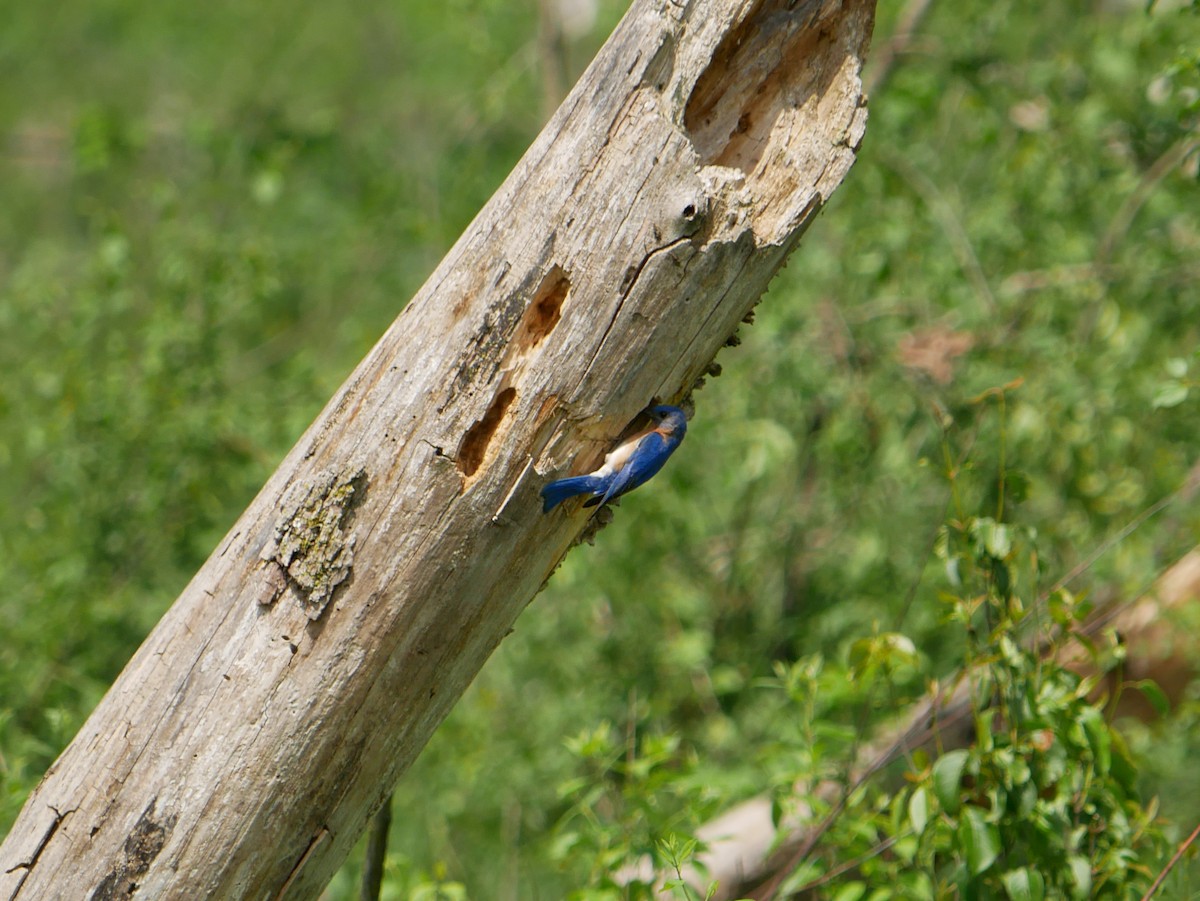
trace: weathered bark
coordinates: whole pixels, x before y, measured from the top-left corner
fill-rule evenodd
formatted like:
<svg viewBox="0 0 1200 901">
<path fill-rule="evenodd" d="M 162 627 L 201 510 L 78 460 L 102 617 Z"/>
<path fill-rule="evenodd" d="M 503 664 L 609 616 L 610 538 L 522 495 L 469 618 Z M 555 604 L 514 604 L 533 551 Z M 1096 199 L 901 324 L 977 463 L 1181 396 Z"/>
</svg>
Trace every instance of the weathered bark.
<svg viewBox="0 0 1200 901">
<path fill-rule="evenodd" d="M 681 402 L 750 309 L 852 163 L 866 124 L 859 72 L 873 20 L 874 0 L 638 0 L 546 129 L 410 304 L 323 411 L 147 640 L 28 801 L 0 853 L 0 898 L 236 898 L 315 897 L 393 785 L 588 522 L 589 512 L 575 507 L 543 516 L 537 492 L 549 477 L 591 469 L 651 400 Z"/>
</svg>

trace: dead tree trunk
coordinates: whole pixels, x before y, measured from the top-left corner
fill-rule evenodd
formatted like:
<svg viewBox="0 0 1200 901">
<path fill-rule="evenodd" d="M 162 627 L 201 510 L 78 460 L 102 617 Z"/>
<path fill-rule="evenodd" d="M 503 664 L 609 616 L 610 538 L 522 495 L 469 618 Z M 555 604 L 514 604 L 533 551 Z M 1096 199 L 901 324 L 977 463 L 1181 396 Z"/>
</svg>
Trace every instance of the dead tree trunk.
<svg viewBox="0 0 1200 901">
<path fill-rule="evenodd" d="M 593 64 L 517 167 L 413 300 L 316 420 L 153 632 L 28 801 L 0 852 L 0 898 L 312 898 L 319 893 L 403 771 L 589 521 L 585 510 L 541 514 L 538 492 L 548 477 L 589 470 L 650 401 L 681 401 L 750 309 L 853 161 L 866 125 L 860 70 L 873 19 L 874 0 L 637 0 Z"/>
</svg>

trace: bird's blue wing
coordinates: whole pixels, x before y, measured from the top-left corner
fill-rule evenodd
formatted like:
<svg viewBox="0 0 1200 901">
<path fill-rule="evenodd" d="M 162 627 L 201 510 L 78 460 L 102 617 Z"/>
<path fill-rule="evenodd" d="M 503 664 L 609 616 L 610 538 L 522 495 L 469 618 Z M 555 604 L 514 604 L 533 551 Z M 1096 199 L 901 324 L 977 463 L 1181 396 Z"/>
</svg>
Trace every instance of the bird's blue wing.
<svg viewBox="0 0 1200 901">
<path fill-rule="evenodd" d="M 593 502 L 600 504 L 616 498 L 636 488 L 648 480 L 660 470 L 674 448 L 658 432 L 650 432 L 641 440 L 624 467 L 614 475 L 604 494 Z M 594 503 L 589 501 L 587 505 Z"/>
</svg>

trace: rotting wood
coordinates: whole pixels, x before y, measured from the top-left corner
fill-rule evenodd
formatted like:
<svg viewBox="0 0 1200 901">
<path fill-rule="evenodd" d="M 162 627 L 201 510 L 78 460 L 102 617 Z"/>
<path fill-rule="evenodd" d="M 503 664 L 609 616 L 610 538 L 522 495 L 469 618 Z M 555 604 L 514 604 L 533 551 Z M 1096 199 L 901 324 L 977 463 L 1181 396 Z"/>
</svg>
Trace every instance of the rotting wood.
<svg viewBox="0 0 1200 901">
<path fill-rule="evenodd" d="M 404 311 L 315 421 L 152 633 L 30 798 L 0 851 L 0 899 L 101 897 L 108 878 L 145 897 L 312 898 L 319 893 L 396 781 L 568 549 L 612 516 L 573 509 L 542 516 L 538 490 L 550 478 L 591 469 L 651 401 L 684 402 L 850 167 L 865 130 L 866 112 L 860 76 L 874 16 L 874 0 L 638 0 L 529 151 Z"/>
</svg>

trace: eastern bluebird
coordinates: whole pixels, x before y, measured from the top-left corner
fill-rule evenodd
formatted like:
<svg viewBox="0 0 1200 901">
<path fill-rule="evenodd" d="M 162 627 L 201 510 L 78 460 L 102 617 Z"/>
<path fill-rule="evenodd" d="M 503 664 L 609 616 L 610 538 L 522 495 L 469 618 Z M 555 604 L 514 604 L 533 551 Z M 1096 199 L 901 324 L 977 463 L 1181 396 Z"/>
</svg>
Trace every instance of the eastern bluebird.
<svg viewBox="0 0 1200 901">
<path fill-rule="evenodd" d="M 662 405 L 653 408 L 649 411 L 656 424 L 653 428 L 637 434 L 607 454 L 603 465 L 591 474 L 567 478 L 549 483 L 540 491 L 544 501 L 544 512 L 548 512 L 561 502 L 575 495 L 586 494 L 594 495 L 583 506 L 595 506 L 616 498 L 640 486 L 657 473 L 684 438 L 687 424 L 684 412 L 677 407 Z"/>
</svg>

